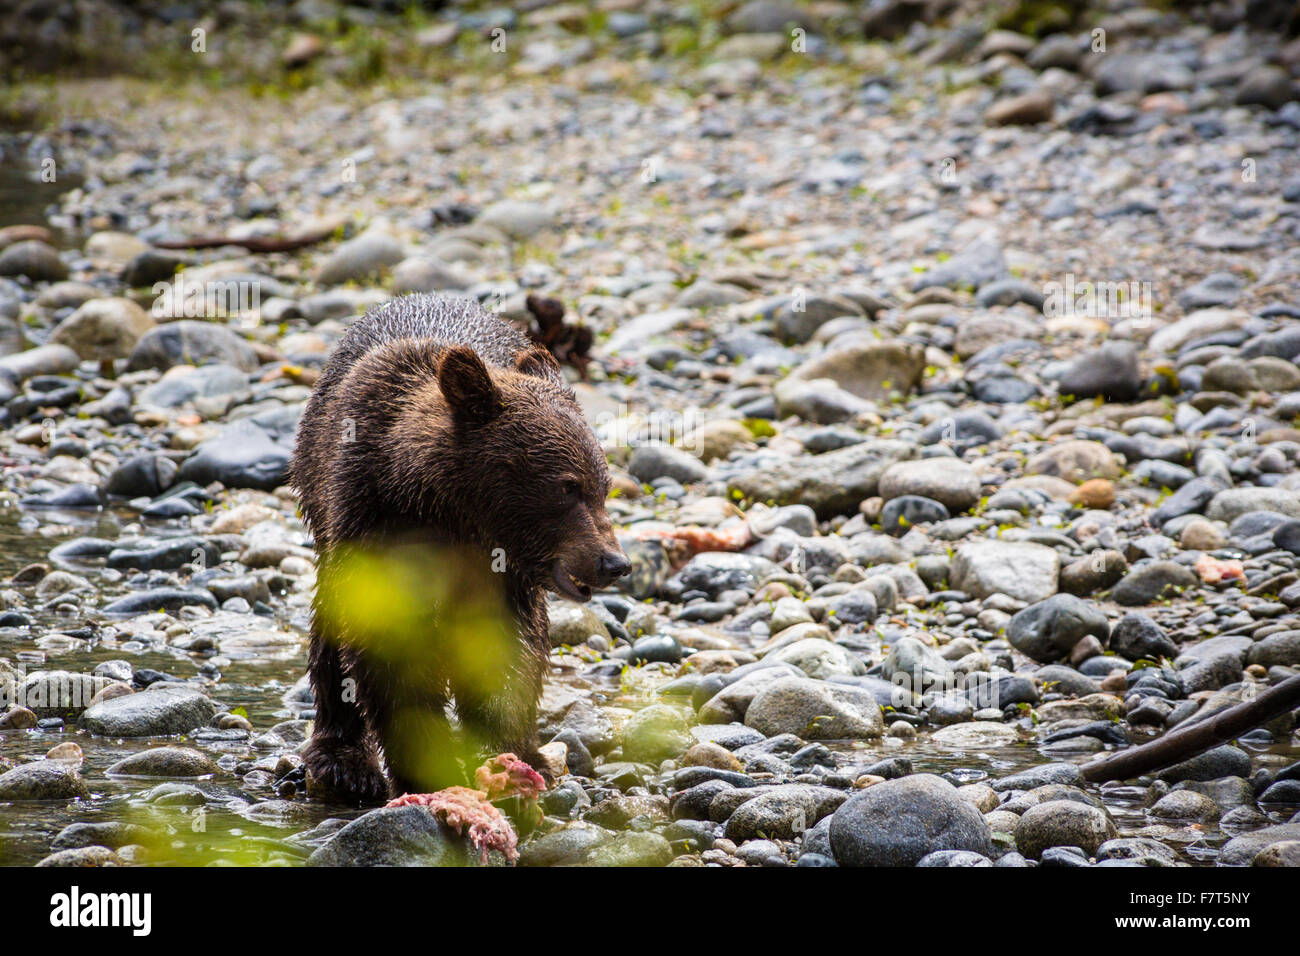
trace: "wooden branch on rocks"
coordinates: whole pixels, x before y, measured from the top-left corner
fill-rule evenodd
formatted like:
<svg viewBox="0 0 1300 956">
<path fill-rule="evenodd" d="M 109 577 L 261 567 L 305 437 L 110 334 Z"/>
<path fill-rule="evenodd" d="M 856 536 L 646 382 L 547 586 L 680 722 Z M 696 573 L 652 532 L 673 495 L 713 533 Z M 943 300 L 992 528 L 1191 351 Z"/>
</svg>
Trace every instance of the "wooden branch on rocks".
<svg viewBox="0 0 1300 956">
<path fill-rule="evenodd" d="M 1300 706 L 1300 675 L 1296 675 L 1263 692 L 1255 699 L 1238 704 L 1196 723 L 1179 727 L 1153 741 L 1092 761 L 1081 768 L 1084 779 L 1094 782 L 1131 779 L 1149 771 L 1174 765 L 1235 738 L 1250 730 Z"/>
<path fill-rule="evenodd" d="M 263 253 L 292 251 L 321 242 L 335 233 L 335 227 L 329 227 L 287 237 L 250 237 L 244 238 L 222 237 L 207 237 L 168 241 L 153 242 L 155 248 L 171 250 L 204 249 L 232 246 L 241 247 L 253 253 Z"/>
</svg>

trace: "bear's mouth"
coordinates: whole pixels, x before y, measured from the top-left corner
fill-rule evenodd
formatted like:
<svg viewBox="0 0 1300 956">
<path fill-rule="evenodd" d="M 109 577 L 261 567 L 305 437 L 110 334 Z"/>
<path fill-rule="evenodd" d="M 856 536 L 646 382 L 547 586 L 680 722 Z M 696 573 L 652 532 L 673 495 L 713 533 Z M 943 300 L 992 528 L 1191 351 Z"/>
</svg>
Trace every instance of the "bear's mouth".
<svg viewBox="0 0 1300 956">
<path fill-rule="evenodd" d="M 591 587 L 577 579 L 566 571 L 561 565 L 557 564 L 553 576 L 554 582 L 559 593 L 581 603 L 585 603 L 591 599 L 592 595 Z"/>
</svg>

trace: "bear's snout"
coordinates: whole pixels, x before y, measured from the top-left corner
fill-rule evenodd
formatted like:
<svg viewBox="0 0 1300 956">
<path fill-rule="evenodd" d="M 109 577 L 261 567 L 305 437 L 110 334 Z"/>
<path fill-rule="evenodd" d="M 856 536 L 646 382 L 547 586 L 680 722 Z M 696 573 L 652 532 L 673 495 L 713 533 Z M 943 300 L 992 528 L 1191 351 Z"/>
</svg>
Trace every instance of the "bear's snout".
<svg viewBox="0 0 1300 956">
<path fill-rule="evenodd" d="M 631 570 L 631 562 L 623 552 L 620 550 L 603 553 L 598 562 L 598 573 L 600 577 L 602 586 L 606 586 L 615 580 L 628 574 Z"/>
</svg>

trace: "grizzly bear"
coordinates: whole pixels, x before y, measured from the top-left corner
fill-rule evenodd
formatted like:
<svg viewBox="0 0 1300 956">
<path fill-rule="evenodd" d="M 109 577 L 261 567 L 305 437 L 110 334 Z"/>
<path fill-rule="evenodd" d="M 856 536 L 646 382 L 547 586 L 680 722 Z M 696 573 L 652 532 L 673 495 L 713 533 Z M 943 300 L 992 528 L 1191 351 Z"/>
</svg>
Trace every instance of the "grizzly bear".
<svg viewBox="0 0 1300 956">
<path fill-rule="evenodd" d="M 604 455 L 554 357 L 471 299 L 413 294 L 377 308 L 350 327 L 325 365 L 300 422 L 290 473 L 319 556 L 308 664 L 316 705 L 313 735 L 303 755 L 310 791 L 366 802 L 459 784 L 454 742 L 468 737 L 483 749 L 514 752 L 540 770 L 535 717 L 549 656 L 547 589 L 581 602 L 630 570 L 605 507 L 611 481 Z M 449 704 L 459 721 L 453 730 L 446 714 Z"/>
</svg>

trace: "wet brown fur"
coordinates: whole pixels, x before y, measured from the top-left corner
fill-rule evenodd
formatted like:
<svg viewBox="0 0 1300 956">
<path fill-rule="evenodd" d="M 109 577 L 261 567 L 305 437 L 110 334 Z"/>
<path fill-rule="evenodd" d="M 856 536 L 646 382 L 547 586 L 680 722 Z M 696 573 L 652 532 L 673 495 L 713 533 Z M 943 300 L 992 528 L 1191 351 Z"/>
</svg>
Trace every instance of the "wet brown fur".
<svg viewBox="0 0 1300 956">
<path fill-rule="evenodd" d="M 610 481 L 604 457 L 554 359 L 516 330 L 469 300 L 437 296 L 409 296 L 386 304 L 354 324 L 326 364 L 300 425 L 290 473 L 319 554 L 309 668 L 316 701 L 315 731 L 303 758 L 317 789 L 369 803 L 460 781 L 423 779 L 402 751 L 445 746 L 448 729 L 441 717 L 453 699 L 458 718 L 496 746 L 538 766 L 535 714 L 550 654 L 544 590 L 563 580 L 591 586 L 607 585 L 613 554 L 622 560 L 604 504 Z M 519 651 L 499 693 L 487 699 L 441 667 L 436 635 L 431 636 L 428 658 L 420 667 L 397 667 L 360 646 L 345 621 L 321 611 L 326 598 L 346 593 L 337 558 L 350 547 L 387 547 L 411 542 L 438 548 L 455 548 L 484 571 L 494 553 L 505 555 L 505 573 L 462 577 L 464 581 L 495 581 L 519 637 Z M 393 741 L 398 711 L 414 704 L 437 716 L 421 740 Z M 343 699 L 346 678 L 355 682 L 355 703 Z M 456 572 L 431 567 L 430 574 Z"/>
</svg>

